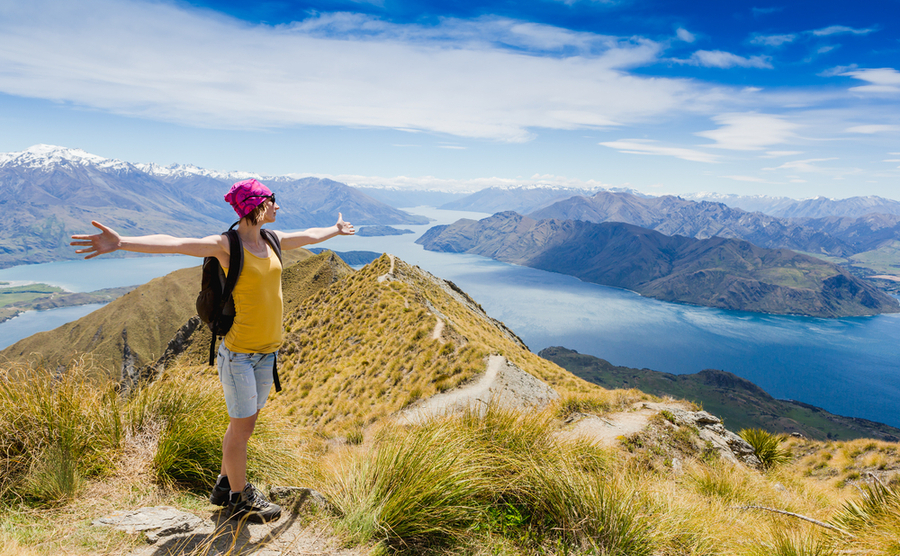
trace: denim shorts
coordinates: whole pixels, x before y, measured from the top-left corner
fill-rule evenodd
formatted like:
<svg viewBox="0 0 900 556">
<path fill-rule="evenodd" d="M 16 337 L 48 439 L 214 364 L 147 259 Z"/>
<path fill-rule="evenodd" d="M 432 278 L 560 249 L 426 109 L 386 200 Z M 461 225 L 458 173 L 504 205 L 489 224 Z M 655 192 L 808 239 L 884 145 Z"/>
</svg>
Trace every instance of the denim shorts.
<svg viewBox="0 0 900 556">
<path fill-rule="evenodd" d="M 257 353 L 243 353 L 233 352 L 226 347 L 223 340 L 219 347 L 217 358 L 217 364 L 219 376 L 223 389 L 228 413 L 230 417 L 237 418 L 251 417 L 264 407 L 273 384 L 273 368 L 277 356 L 277 352 L 265 354 Z"/>
</svg>

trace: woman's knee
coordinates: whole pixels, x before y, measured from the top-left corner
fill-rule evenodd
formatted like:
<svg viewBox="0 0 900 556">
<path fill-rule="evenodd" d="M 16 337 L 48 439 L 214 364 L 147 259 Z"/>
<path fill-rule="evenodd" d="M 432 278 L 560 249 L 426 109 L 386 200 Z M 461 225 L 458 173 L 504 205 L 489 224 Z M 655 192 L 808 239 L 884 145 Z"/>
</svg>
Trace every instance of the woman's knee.
<svg viewBox="0 0 900 556">
<path fill-rule="evenodd" d="M 230 418 L 229 428 L 228 432 L 232 440 L 238 441 L 247 442 L 253 433 L 258 414 L 258 413 L 249 417 L 243 418 Z"/>
</svg>

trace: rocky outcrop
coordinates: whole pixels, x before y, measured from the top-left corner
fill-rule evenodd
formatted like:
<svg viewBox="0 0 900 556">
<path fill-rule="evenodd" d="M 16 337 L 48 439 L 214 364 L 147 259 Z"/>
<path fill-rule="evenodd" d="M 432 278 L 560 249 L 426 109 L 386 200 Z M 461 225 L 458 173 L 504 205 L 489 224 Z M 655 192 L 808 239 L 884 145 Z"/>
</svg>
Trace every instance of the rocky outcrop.
<svg viewBox="0 0 900 556">
<path fill-rule="evenodd" d="M 675 424 L 697 429 L 700 438 L 713 446 L 722 458 L 733 463 L 741 463 L 756 468 L 760 468 L 761 464 L 752 447 L 735 433 L 726 429 L 719 418 L 705 411 L 688 411 L 683 409 L 673 408 L 666 411 L 674 420 Z"/>
</svg>

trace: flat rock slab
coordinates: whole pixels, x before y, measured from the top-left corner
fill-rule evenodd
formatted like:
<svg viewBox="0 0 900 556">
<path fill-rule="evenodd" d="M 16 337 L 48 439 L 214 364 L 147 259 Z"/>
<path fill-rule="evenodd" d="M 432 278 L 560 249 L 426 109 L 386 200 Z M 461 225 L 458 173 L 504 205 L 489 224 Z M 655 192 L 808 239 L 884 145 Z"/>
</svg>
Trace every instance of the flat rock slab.
<svg viewBox="0 0 900 556">
<path fill-rule="evenodd" d="M 151 543 L 155 543 L 161 538 L 167 537 L 192 531 L 207 524 L 204 520 L 192 514 L 181 511 L 169 506 L 159 506 L 155 507 L 147 507 L 134 510 L 116 512 L 108 516 L 97 519 L 92 524 L 96 526 L 110 526 L 129 533 L 146 532 L 147 540 Z"/>
</svg>

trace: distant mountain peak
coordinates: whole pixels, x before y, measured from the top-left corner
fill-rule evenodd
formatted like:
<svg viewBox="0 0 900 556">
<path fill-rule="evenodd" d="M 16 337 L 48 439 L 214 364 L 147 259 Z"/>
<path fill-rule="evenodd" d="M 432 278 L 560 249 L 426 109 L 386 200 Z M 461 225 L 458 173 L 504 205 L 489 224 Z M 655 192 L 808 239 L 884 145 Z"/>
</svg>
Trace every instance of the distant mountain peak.
<svg viewBox="0 0 900 556">
<path fill-rule="evenodd" d="M 134 169 L 132 165 L 117 159 L 110 159 L 89 153 L 81 149 L 44 144 L 37 144 L 21 152 L 0 153 L 0 167 L 13 166 L 19 166 L 29 168 L 54 168 L 70 164 L 75 164 L 81 166 L 94 166 L 105 169 Z"/>
<path fill-rule="evenodd" d="M 191 164 L 172 164 L 164 166 L 153 163 L 147 164 L 136 164 L 135 167 L 151 175 L 159 177 L 174 177 L 201 176 L 228 181 L 231 180 L 238 181 L 252 178 L 262 180 L 270 180 L 274 178 L 250 172 L 238 171 L 225 172 L 205 169 Z"/>
</svg>

